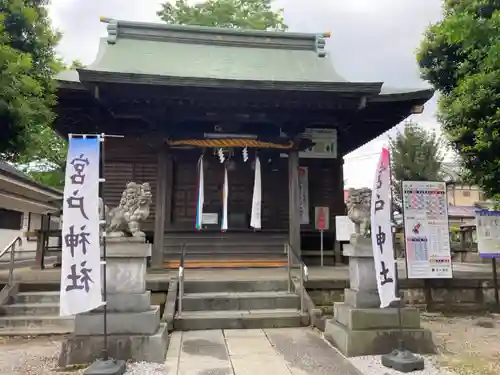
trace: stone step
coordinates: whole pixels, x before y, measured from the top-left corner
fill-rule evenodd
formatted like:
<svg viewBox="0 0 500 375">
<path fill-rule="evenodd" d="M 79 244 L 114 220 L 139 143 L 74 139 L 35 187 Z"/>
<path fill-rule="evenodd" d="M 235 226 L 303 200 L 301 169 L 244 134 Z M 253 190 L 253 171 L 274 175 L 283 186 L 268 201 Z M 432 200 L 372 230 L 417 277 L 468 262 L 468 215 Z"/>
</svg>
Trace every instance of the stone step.
<svg viewBox="0 0 500 375">
<path fill-rule="evenodd" d="M 295 309 L 273 309 L 271 310 L 257 310 L 235 311 L 189 311 L 183 312 L 180 316 L 177 314 L 174 320 L 174 329 L 184 331 L 195 330 L 218 329 L 247 329 L 270 328 L 281 328 L 307 326 L 309 323 L 309 316 Z"/>
<path fill-rule="evenodd" d="M 0 337 L 33 336 L 46 336 L 63 335 L 67 335 L 73 333 L 73 327 L 55 326 L 42 326 L 44 327 L 30 328 L 19 327 L 13 328 L 0 328 Z"/>
<path fill-rule="evenodd" d="M 12 297 L 12 304 L 35 303 L 59 303 L 60 299 L 60 291 L 51 291 L 49 292 L 21 292 Z"/>
<path fill-rule="evenodd" d="M 242 244 L 218 244 L 208 243 L 194 246 L 188 246 L 186 249 L 186 256 L 190 257 L 202 255 L 210 256 L 229 255 L 234 255 L 240 258 L 248 258 L 255 257 L 255 255 L 265 256 L 268 254 L 275 257 L 276 255 L 286 257 L 282 245 L 271 245 L 256 246 L 253 244 L 246 246 Z M 178 257 L 181 253 L 181 246 L 173 246 L 166 244 L 164 247 L 164 252 L 167 256 L 172 255 Z"/>
<path fill-rule="evenodd" d="M 67 328 L 69 332 L 73 332 L 74 326 L 74 317 L 61 317 L 57 315 L 38 316 L 34 315 L 27 315 L 25 316 L 6 316 L 0 317 L 0 328 L 6 328 L 11 329 L 16 328 L 20 328 L 28 330 L 34 328 L 34 329 L 54 327 Z"/>
<path fill-rule="evenodd" d="M 53 316 L 59 314 L 59 302 L 56 303 L 53 302 L 49 303 L 25 303 L 13 304 L 5 305 L 0 307 L 0 315 L 9 316 L 24 316 L 28 315 L 33 316 L 44 316 L 51 315 Z"/>
<path fill-rule="evenodd" d="M 249 280 L 227 281 L 214 281 L 204 280 L 196 281 L 185 281 L 184 286 L 184 294 L 193 293 L 220 293 L 224 292 L 228 293 L 247 292 L 260 292 L 283 291 L 287 290 L 287 280 Z M 285 278 L 286 275 L 286 270 L 277 270 L 276 273 L 282 273 Z"/>
<path fill-rule="evenodd" d="M 287 232 L 251 232 L 226 231 L 228 232 L 202 230 L 198 232 L 166 232 L 164 238 L 167 240 L 178 240 L 180 244 L 185 242 L 189 243 L 201 240 L 214 240 L 225 241 L 227 240 L 245 242 L 257 241 L 278 240 L 282 241 L 282 244 L 288 237 Z"/>
<path fill-rule="evenodd" d="M 191 293 L 185 294 L 183 300 L 183 311 L 197 311 L 244 310 L 267 309 L 296 309 L 300 307 L 300 301 L 299 296 L 293 293 L 284 292 L 272 292 L 250 292 L 228 293 L 224 292 L 214 293 Z"/>
</svg>

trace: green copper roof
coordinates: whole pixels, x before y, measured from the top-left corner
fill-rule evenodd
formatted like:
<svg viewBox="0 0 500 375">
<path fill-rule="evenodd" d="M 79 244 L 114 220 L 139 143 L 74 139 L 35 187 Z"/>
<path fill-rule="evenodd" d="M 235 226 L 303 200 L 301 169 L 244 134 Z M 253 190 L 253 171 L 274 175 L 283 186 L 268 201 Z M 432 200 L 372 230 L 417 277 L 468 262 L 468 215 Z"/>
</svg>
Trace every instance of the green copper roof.
<svg viewBox="0 0 500 375">
<path fill-rule="evenodd" d="M 95 71 L 181 77 L 241 80 L 250 80 L 310 82 L 346 82 L 334 69 L 331 60 L 324 49 L 326 36 L 313 34 L 273 32 L 145 23 L 109 20 L 105 19 L 108 24 L 108 37 L 101 39 L 97 59 L 86 69 Z"/>
</svg>

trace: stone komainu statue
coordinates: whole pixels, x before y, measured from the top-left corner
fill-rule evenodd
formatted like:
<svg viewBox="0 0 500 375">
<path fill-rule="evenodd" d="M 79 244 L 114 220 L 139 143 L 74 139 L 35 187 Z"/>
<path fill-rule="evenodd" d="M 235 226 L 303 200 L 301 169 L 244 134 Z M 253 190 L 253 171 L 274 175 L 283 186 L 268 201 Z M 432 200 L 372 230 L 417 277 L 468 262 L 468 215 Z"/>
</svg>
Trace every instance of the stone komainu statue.
<svg viewBox="0 0 500 375">
<path fill-rule="evenodd" d="M 152 195 L 149 183 L 140 184 L 133 182 L 128 182 L 126 188 L 122 194 L 119 205 L 108 212 L 107 207 L 104 207 L 104 215 L 102 212 L 102 203 L 100 204 L 101 214 L 106 217 L 107 227 L 106 231 L 109 237 L 145 237 L 145 233 L 140 230 L 140 222 L 146 220 L 150 212 L 150 206 L 152 202 Z"/>
<path fill-rule="evenodd" d="M 346 203 L 349 219 L 356 224 L 355 225 L 356 234 L 361 234 L 367 237 L 370 235 L 370 227 L 371 203 L 372 193 L 371 189 L 367 188 L 355 189 L 351 188 L 348 193 L 348 197 Z"/>
</svg>

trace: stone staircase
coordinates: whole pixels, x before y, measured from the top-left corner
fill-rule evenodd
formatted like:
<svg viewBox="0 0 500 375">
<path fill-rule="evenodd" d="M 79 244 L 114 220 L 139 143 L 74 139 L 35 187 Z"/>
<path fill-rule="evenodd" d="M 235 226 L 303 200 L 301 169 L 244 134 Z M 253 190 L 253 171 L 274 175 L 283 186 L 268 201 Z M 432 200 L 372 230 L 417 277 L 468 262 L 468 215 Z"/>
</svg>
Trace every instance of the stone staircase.
<svg viewBox="0 0 500 375">
<path fill-rule="evenodd" d="M 38 291 L 22 291 L 12 296 L 7 304 L 0 306 L 0 336 L 26 336 L 49 335 L 68 334 L 73 332 L 74 328 L 74 317 L 59 317 L 59 292 L 55 291 L 46 291 L 42 292 Z"/>
<path fill-rule="evenodd" d="M 177 311 L 174 321 L 174 329 L 183 331 L 211 329 L 240 329 L 263 328 L 277 328 L 307 326 L 309 322 L 309 315 L 300 312 L 300 299 L 297 294 L 288 292 L 286 281 L 278 280 L 273 281 L 262 280 L 260 281 L 185 281 L 184 288 L 184 296 L 182 300 L 182 312 Z"/>
</svg>

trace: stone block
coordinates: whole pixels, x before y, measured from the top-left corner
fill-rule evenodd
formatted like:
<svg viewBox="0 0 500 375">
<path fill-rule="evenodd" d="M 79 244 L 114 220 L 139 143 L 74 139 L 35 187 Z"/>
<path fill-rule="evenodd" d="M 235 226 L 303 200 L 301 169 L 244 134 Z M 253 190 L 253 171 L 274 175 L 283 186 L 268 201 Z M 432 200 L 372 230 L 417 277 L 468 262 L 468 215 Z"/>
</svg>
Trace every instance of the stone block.
<svg viewBox="0 0 500 375">
<path fill-rule="evenodd" d="M 400 337 L 400 333 L 398 329 L 351 330 L 333 319 L 326 323 L 324 337 L 343 354 L 348 357 L 371 355 L 380 355 L 389 353 L 398 347 L 398 342 Z M 433 341 L 431 332 L 425 329 L 419 328 L 417 329 L 403 329 L 403 336 L 406 348 L 414 353 L 423 354 L 435 354 L 435 345 Z"/>
<path fill-rule="evenodd" d="M 107 312 L 144 312 L 150 310 L 151 302 L 151 291 L 147 291 L 143 293 L 111 293 L 107 295 Z M 97 312 L 103 312 L 103 306 L 95 310 Z"/>
<path fill-rule="evenodd" d="M 146 273 L 147 269 L 146 258 L 108 258 L 106 262 L 107 276 L 107 293 L 143 293 L 146 289 Z"/>
<path fill-rule="evenodd" d="M 349 244 L 344 245 L 343 250 L 343 255 L 350 257 L 364 257 L 373 258 L 373 249 L 371 239 L 358 234 L 352 234 L 350 240 Z"/>
<path fill-rule="evenodd" d="M 111 357 L 120 360 L 142 362 L 164 363 L 168 347 L 169 338 L 166 324 L 161 324 L 159 328 L 155 334 L 150 336 L 146 335 L 112 335 L 108 336 L 108 352 Z M 101 357 L 104 340 L 103 335 L 95 336 L 81 336 L 73 335 L 64 342 L 63 342 L 58 362 L 60 367 L 79 364 L 88 364 Z"/>
<path fill-rule="evenodd" d="M 373 257 L 371 258 L 365 257 L 361 258 L 355 257 L 351 257 L 349 260 L 349 268 L 350 288 L 355 290 L 359 290 L 363 291 L 368 290 L 373 290 L 377 288 L 376 282 L 377 278 Z"/>
<path fill-rule="evenodd" d="M 344 303 L 334 303 L 334 317 L 337 322 L 351 330 L 394 329 L 398 322 L 398 313 L 397 308 L 371 309 L 365 309 L 355 308 Z M 402 324 L 404 329 L 417 329 L 421 328 L 420 323 L 420 314 L 418 309 L 412 308 L 404 308 L 401 310 Z"/>
<path fill-rule="evenodd" d="M 362 308 L 380 308 L 380 299 L 377 290 L 363 291 L 358 291 L 351 289 L 345 289 L 344 298 L 344 303 L 353 307 Z"/>
<path fill-rule="evenodd" d="M 106 245 L 106 252 L 107 258 L 146 258 L 151 256 L 151 244 L 145 243 L 144 238 L 124 237 L 119 238 L 107 238 Z M 102 247 L 101 252 L 102 254 Z"/>
<path fill-rule="evenodd" d="M 147 312 L 110 312 L 107 316 L 107 328 L 109 334 L 138 335 L 152 335 L 157 331 L 160 324 L 160 306 L 152 306 Z M 101 335 L 103 332 L 103 326 L 104 318 L 102 313 L 98 312 L 93 312 L 89 313 L 79 314 L 75 317 L 75 335 Z"/>
</svg>

